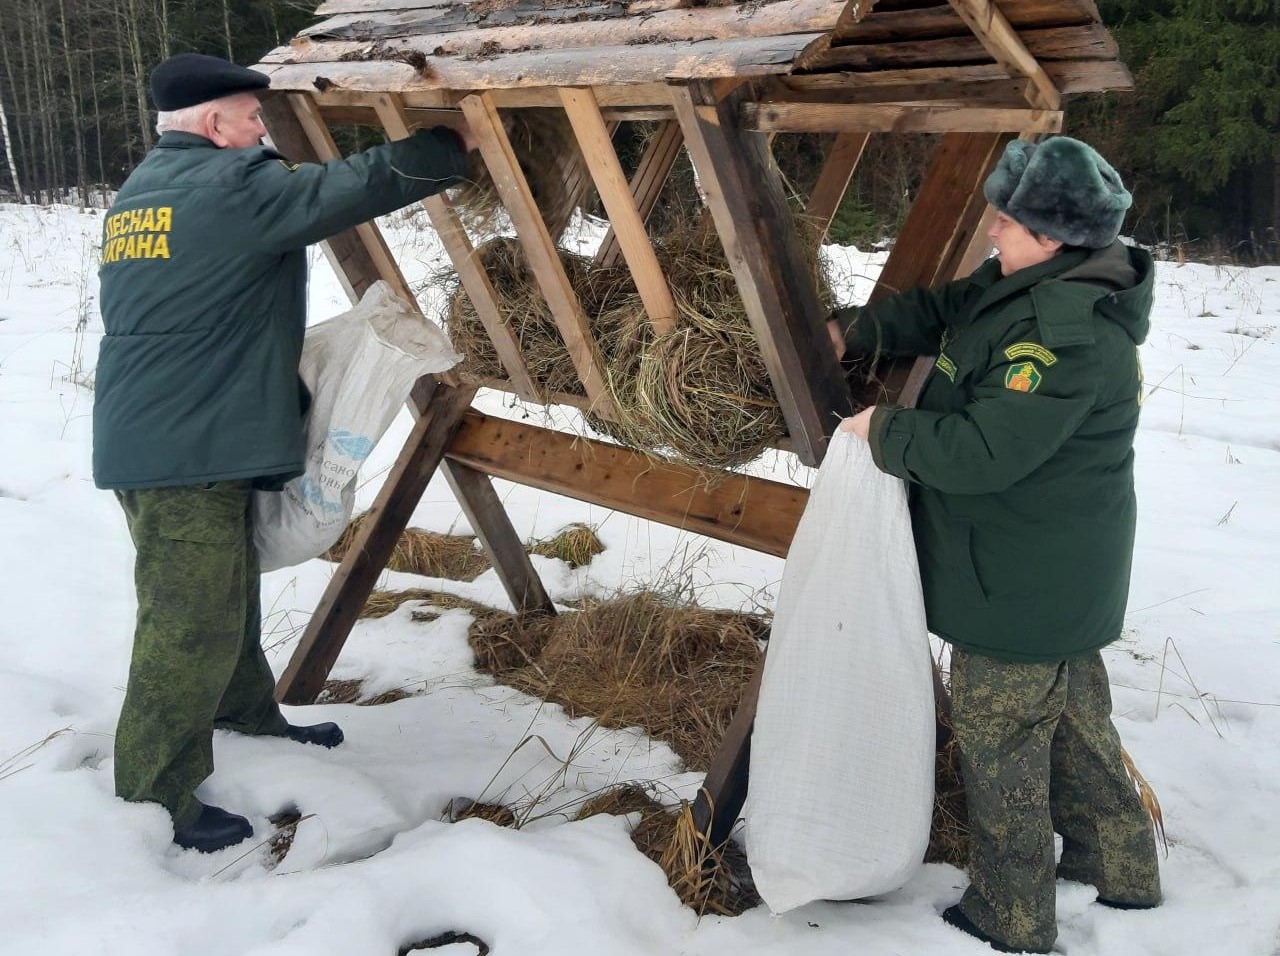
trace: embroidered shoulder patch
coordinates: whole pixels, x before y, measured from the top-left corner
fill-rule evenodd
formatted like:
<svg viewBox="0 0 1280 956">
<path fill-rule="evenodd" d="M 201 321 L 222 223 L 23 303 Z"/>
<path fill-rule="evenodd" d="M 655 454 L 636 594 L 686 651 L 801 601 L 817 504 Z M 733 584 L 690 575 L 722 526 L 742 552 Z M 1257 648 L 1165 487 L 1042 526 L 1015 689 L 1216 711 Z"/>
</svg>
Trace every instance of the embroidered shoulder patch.
<svg viewBox="0 0 1280 956">
<path fill-rule="evenodd" d="M 1042 374 L 1033 362 L 1028 361 L 1010 367 L 1007 371 L 1004 384 L 1007 389 L 1027 393 L 1035 391 L 1042 379 Z"/>
<path fill-rule="evenodd" d="M 282 158 L 277 161 L 290 172 L 296 171 L 300 167 L 301 163 L 291 163 Z"/>
<path fill-rule="evenodd" d="M 944 354 L 940 354 L 936 361 L 936 368 L 948 377 L 948 379 L 954 383 L 957 371 L 957 366 L 949 357 Z"/>
<path fill-rule="evenodd" d="M 1032 342 L 1019 342 L 1011 345 L 1004 350 L 1005 357 L 1010 360 L 1022 357 L 1032 357 L 1047 367 L 1054 365 L 1057 359 L 1053 352 L 1040 344 Z"/>
</svg>

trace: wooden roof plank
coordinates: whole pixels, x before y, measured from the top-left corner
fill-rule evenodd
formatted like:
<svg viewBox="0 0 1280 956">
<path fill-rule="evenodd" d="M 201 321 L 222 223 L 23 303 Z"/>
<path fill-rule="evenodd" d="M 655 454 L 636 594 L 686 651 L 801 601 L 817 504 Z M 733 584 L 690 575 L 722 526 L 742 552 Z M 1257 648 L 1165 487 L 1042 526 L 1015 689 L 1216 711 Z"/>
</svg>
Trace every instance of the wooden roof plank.
<svg viewBox="0 0 1280 956">
<path fill-rule="evenodd" d="M 435 30 L 431 23 L 423 30 L 379 39 L 373 36 L 336 39 L 310 38 L 308 30 L 287 47 L 281 47 L 264 57 L 264 62 L 310 62 L 389 58 L 422 54 L 434 61 L 447 56 L 491 57 L 501 53 L 524 52 L 537 49 L 560 50 L 608 46 L 629 46 L 637 49 L 672 42 L 686 42 L 779 36 L 830 30 L 844 8 L 846 0 L 797 0 L 789 4 L 776 4 L 751 14 L 744 5 L 663 12 L 644 17 L 605 20 L 591 19 L 569 23 L 543 23 L 521 26 L 474 26 L 456 30 Z"/>
<path fill-rule="evenodd" d="M 985 62 L 994 58 L 974 35 L 879 44 L 852 43 L 834 46 L 809 64 L 809 69 L 818 70 L 845 67 L 867 70 L 892 69 L 927 65 L 951 68 Z M 1119 55 L 1113 37 L 1099 24 L 1082 26 L 1057 27 L 1026 31 L 1018 35 L 1033 58 L 1048 72 L 1050 60 L 1109 60 Z"/>
<path fill-rule="evenodd" d="M 1012 76 L 1027 80 L 1026 93 L 1029 104 L 1040 109 L 1055 110 L 1060 106 L 1061 95 L 1038 61 L 1037 55 L 1032 53 L 1020 33 L 1015 30 L 998 6 L 990 0 L 950 0 L 951 6 L 970 28 L 975 36 L 991 57 Z"/>
<path fill-rule="evenodd" d="M 457 57 L 432 58 L 422 70 L 400 61 L 338 62 L 291 64 L 265 61 L 256 68 L 269 75 L 274 89 L 315 91 L 334 88 L 375 92 L 409 92 L 435 89 L 462 90 L 532 87 L 623 85 L 669 79 L 707 79 L 771 75 L 789 71 L 796 56 L 810 43 L 824 36 L 820 32 L 777 37 L 747 38 L 723 41 L 683 42 L 647 46 L 627 45 L 574 50 L 526 51 L 473 60 Z"/>
<path fill-rule="evenodd" d="M 967 83 L 1009 82 L 1008 76 L 997 63 L 962 66 L 936 66 L 856 72 L 850 71 L 781 76 L 772 81 L 791 89 L 816 93 L 825 90 L 871 90 L 896 86 L 933 86 L 955 84 L 958 88 Z M 1096 60 L 1076 61 L 1053 61 L 1044 63 L 1046 71 L 1063 94 L 1091 92 L 1112 89 L 1132 89 L 1133 78 L 1124 65 L 1118 61 Z"/>
</svg>

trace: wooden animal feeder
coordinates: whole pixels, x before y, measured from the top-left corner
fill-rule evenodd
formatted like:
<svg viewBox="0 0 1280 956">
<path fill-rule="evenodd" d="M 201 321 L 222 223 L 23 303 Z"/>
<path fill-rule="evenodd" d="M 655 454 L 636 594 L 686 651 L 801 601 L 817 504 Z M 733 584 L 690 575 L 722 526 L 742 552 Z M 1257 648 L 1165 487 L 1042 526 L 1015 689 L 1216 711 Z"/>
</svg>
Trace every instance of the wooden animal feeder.
<svg viewBox="0 0 1280 956">
<path fill-rule="evenodd" d="M 586 189 L 594 185 L 612 224 L 596 262 L 625 262 L 656 330 L 675 318 L 674 300 L 644 223 L 682 146 L 687 149 L 760 349 L 788 433 L 780 444 L 815 466 L 838 419 L 880 395 L 852 396 L 830 346 L 818 295 L 769 145 L 772 132 L 837 133 L 808 202 L 808 217 L 829 223 L 871 135 L 942 133 L 933 160 L 872 295 L 944 282 L 974 267 L 987 253 L 981 184 L 1010 138 L 1058 132 L 1064 94 L 1131 87 L 1131 79 L 1091 0 L 588 0 L 325 0 L 316 14 L 326 18 L 258 63 L 277 93 L 264 102 L 264 117 L 276 147 L 295 160 L 320 161 L 338 157 L 330 123 L 378 125 L 393 139 L 461 112 L 472 131 L 581 384 L 581 395 L 541 395 L 542 400 L 570 402 L 608 420 L 611 410 L 599 345 L 557 252 L 557 238 Z M 353 545 L 347 551 L 279 684 L 279 698 L 290 703 L 313 702 L 431 476 L 442 468 L 517 610 L 552 608 L 490 481 L 494 475 L 783 557 L 807 497 L 802 487 L 732 474 L 710 488 L 695 469 L 675 462 L 657 467 L 642 451 L 485 416 L 469 406 L 482 385 L 539 401 L 517 337 L 500 310 L 492 284 L 448 198 L 439 195 L 423 203 L 507 374 L 496 381 L 461 374 L 423 378 L 411 397 L 417 423 Z M 538 208 L 503 124 L 505 110 L 563 109 L 580 146 L 581 159 L 563 162 L 565 208 Z M 748 689 L 695 809 L 696 819 L 718 841 L 738 814 L 755 693 Z M 328 241 L 326 251 L 353 300 L 379 277 L 415 301 L 376 225 L 370 222 Z M 637 119 L 660 123 L 629 182 L 611 140 L 610 125 Z M 897 401 L 912 402 L 933 363 L 919 360 L 881 375 L 882 389 Z"/>
</svg>

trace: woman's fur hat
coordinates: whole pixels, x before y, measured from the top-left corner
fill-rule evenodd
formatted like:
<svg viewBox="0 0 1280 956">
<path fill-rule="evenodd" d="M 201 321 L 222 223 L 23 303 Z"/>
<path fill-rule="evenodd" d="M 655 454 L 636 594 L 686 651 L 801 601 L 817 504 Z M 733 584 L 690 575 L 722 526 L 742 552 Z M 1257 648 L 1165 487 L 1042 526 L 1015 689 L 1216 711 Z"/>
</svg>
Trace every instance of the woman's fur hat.
<svg viewBox="0 0 1280 956">
<path fill-rule="evenodd" d="M 1081 141 L 1065 136 L 1055 136 L 1039 144 L 1018 140 L 1009 143 L 996 167 L 984 184 L 984 196 L 995 207 L 1029 229 L 1072 246 L 1103 248 L 1115 241 L 1132 198 L 1117 173 L 1096 150 Z"/>
</svg>

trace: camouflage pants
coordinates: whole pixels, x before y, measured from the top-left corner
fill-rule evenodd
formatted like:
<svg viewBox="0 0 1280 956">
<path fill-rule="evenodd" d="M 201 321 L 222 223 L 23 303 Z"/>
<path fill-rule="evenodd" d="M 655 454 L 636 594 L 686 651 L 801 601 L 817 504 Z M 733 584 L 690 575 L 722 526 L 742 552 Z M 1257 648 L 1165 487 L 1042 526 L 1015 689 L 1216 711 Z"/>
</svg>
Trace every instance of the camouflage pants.
<svg viewBox="0 0 1280 956">
<path fill-rule="evenodd" d="M 952 716 L 966 788 L 971 831 L 970 884 L 961 901 L 962 912 L 983 932 L 1014 947 L 1047 951 L 1055 942 L 1055 878 L 1093 884 L 1104 899 L 1130 903 L 1156 903 L 1162 898 L 1152 825 L 1123 768 L 1119 736 L 1110 718 L 1112 704 L 1107 673 L 1099 653 L 1061 662 L 1024 664 L 1004 662 L 954 649 L 952 656 Z M 1063 852 L 1055 874 L 1054 831 L 1063 837 Z"/>
<path fill-rule="evenodd" d="M 212 733 L 215 725 L 249 734 L 282 735 L 286 723 L 273 697 L 274 681 L 260 643 L 259 569 L 252 537 L 252 490 L 248 481 L 228 481 L 205 486 L 181 486 L 117 492 L 136 548 L 135 580 L 138 608 L 130 674 L 115 741 L 116 794 L 129 801 L 155 801 L 169 810 L 177 828 L 193 822 L 201 807 L 193 792 L 213 770 Z"/>
</svg>

